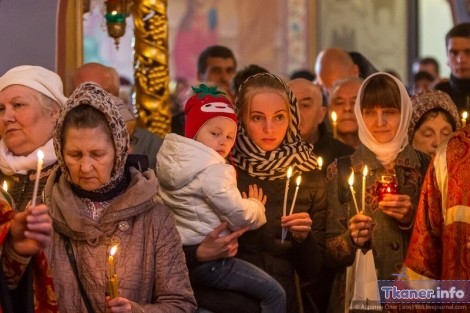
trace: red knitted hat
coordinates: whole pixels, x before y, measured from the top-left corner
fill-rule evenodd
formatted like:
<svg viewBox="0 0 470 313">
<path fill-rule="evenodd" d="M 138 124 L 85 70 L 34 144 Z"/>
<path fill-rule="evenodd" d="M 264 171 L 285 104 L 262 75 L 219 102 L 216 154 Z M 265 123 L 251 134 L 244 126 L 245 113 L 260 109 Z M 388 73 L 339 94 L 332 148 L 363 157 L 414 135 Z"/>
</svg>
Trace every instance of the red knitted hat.
<svg viewBox="0 0 470 313">
<path fill-rule="evenodd" d="M 196 136 L 200 128 L 209 120 L 216 117 L 225 117 L 230 119 L 237 123 L 237 117 L 235 113 L 233 105 L 223 92 L 219 91 L 215 85 L 210 87 L 203 84 L 201 84 L 197 87 L 192 87 L 194 94 L 187 101 L 185 107 L 186 118 L 185 125 L 185 136 L 192 139 Z"/>
</svg>

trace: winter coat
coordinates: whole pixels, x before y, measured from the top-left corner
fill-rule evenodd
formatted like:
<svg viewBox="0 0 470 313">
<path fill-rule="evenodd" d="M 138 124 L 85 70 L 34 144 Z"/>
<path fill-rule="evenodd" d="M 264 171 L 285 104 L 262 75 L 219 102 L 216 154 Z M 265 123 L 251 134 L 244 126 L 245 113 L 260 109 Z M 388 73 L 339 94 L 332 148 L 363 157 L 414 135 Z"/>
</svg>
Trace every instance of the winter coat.
<svg viewBox="0 0 470 313">
<path fill-rule="evenodd" d="M 230 230 L 235 230 L 248 225 L 251 229 L 255 229 L 266 223 L 265 209 L 261 202 L 253 198 L 243 199 L 240 192 L 237 188 L 236 176 L 234 167 L 226 163 L 225 159 L 214 150 L 197 141 L 175 134 L 168 134 L 157 156 L 157 175 L 159 182 L 159 194 L 166 205 L 174 211 L 176 219 L 176 224 L 184 245 L 192 245 L 199 244 L 207 234 L 220 224 L 221 220 L 228 222 Z"/>
<path fill-rule="evenodd" d="M 310 283 L 316 278 L 323 261 L 325 224 L 326 214 L 326 196 L 325 181 L 321 172 L 316 170 L 309 172 L 302 173 L 302 179 L 293 213 L 308 212 L 313 222 L 311 232 L 303 242 L 298 242 L 292 238 L 289 232 L 285 242 L 281 243 L 282 230 L 280 223 L 283 205 L 285 185 L 286 181 L 281 179 L 271 181 L 258 179 L 243 171 L 237 171 L 239 190 L 246 192 L 250 184 L 256 184 L 261 187 L 267 196 L 266 210 L 267 224 L 257 230 L 247 232 L 239 238 L 239 248 L 237 256 L 261 268 L 280 282 L 286 292 L 287 312 L 297 312 L 296 288 L 294 278 L 296 272 L 303 283 Z M 291 179 L 291 187 L 288 196 L 287 207 L 289 211 L 294 196 L 293 185 L 294 179 Z"/>
<path fill-rule="evenodd" d="M 362 170 L 365 164 L 369 169 L 366 181 L 366 203 L 365 214 L 371 216 L 375 225 L 373 230 L 372 239 L 365 247 L 371 248 L 373 252 L 378 280 L 394 280 L 393 274 L 400 272 L 406 253 L 412 227 L 408 225 L 401 225 L 398 221 L 382 212 L 378 207 L 379 200 L 377 190 L 379 177 L 387 172 L 373 152 L 361 145 L 351 157 L 351 164 L 357 176 L 362 178 Z M 338 193 L 338 176 L 337 163 L 333 162 L 328 169 L 327 181 L 328 191 L 328 205 L 326 241 L 327 249 L 325 264 L 338 270 L 332 290 L 329 312 L 344 312 L 344 298 L 346 279 L 346 267 L 351 265 L 354 261 L 357 249 L 352 240 L 348 227 L 349 220 L 357 213 L 352 199 L 344 204 L 340 203 Z M 428 162 L 422 161 L 423 156 L 408 145 L 398 155 L 394 168 L 398 184 L 398 194 L 410 195 L 413 211 L 417 207 L 422 183 Z M 356 179 L 354 186 L 356 199 L 360 210 L 362 202 L 362 179 Z"/>
<path fill-rule="evenodd" d="M 105 300 L 108 248 L 118 242 L 118 250 L 115 256 L 115 268 L 119 283 L 118 287 L 119 295 L 131 300 L 132 312 L 194 312 L 196 305 L 189 280 L 181 243 L 171 211 L 156 201 L 155 193 L 157 182 L 154 172 L 150 170 L 140 174 L 135 168 L 130 168 L 131 181 L 125 192 L 112 200 L 99 221 L 92 220 L 85 212 L 85 204 L 72 190 L 70 185 L 59 170 L 54 171 L 47 182 L 44 196 L 53 221 L 54 231 L 51 246 L 45 251 L 51 266 L 58 299 L 60 313 L 77 312 L 87 313 L 64 243 L 66 237 L 70 238 L 71 244 L 76 261 L 80 280 L 90 299 L 95 312 L 105 312 L 106 308 Z"/>
</svg>

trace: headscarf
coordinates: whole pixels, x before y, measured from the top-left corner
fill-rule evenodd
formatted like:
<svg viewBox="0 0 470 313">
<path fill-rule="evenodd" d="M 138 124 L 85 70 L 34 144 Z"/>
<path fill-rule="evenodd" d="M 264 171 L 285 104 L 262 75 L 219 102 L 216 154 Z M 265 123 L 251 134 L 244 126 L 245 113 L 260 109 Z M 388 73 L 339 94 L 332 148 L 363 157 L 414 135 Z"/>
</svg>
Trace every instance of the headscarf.
<svg viewBox="0 0 470 313">
<path fill-rule="evenodd" d="M 264 180 L 274 180 L 286 177 L 288 167 L 292 166 L 294 171 L 308 172 L 318 167 L 315 155 L 313 153 L 313 145 L 308 143 L 304 142 L 300 135 L 299 124 L 300 120 L 296 98 L 285 83 L 278 76 L 268 73 L 260 73 L 250 77 L 240 86 L 240 90 L 245 84 L 250 84 L 250 80 L 264 75 L 271 77 L 279 82 L 283 85 L 289 101 L 289 108 L 290 122 L 284 139 L 278 148 L 272 151 L 264 151 L 252 141 L 240 119 L 238 123 L 238 130 L 236 143 L 232 153 L 234 165 L 247 173 L 251 176 Z M 242 99 L 237 98 L 237 103 L 236 107 L 240 109 Z"/>
<path fill-rule="evenodd" d="M 384 72 L 379 72 L 368 77 L 361 86 L 358 92 L 358 96 L 356 100 L 354 109 L 357 120 L 359 138 L 363 145 L 373 152 L 382 165 L 388 165 L 396 159 L 398 155 L 405 147 L 408 143 L 408 130 L 412 113 L 412 105 L 411 100 L 406 89 L 400 80 L 389 74 Z M 361 110 L 361 101 L 364 88 L 370 80 L 379 75 L 384 75 L 388 76 L 394 80 L 398 87 L 400 92 L 400 121 L 399 128 L 394 139 L 387 143 L 378 143 L 373 136 L 365 126 Z"/>
<path fill-rule="evenodd" d="M 53 136 L 55 149 L 59 165 L 62 173 L 71 184 L 72 182 L 69 171 L 64 160 L 62 148 L 63 123 L 67 115 L 72 109 L 82 105 L 89 105 L 101 111 L 106 117 L 106 121 L 112 133 L 112 137 L 115 150 L 115 160 L 110 181 L 99 189 L 94 191 L 94 193 L 104 193 L 115 187 L 123 178 L 124 170 L 127 157 L 127 151 L 129 140 L 129 135 L 124 122 L 119 112 L 117 107 L 107 92 L 102 89 L 99 85 L 91 82 L 87 82 L 80 85 L 72 94 L 67 101 L 63 110 L 58 120 Z"/>
<path fill-rule="evenodd" d="M 439 90 L 431 90 L 418 94 L 411 98 L 413 106 L 413 112 L 409 128 L 408 136 L 410 141 L 413 139 L 414 134 L 416 130 L 416 126 L 422 117 L 428 112 L 434 109 L 441 109 L 449 113 L 455 123 L 456 129 L 461 129 L 461 123 L 458 111 L 456 106 L 448 94 Z"/>
<path fill-rule="evenodd" d="M 0 91 L 12 85 L 20 85 L 28 87 L 35 90 L 57 102 L 62 107 L 64 106 L 67 99 L 63 93 L 63 84 L 61 78 L 55 73 L 40 66 L 36 66 L 22 65 L 9 70 L 0 78 Z"/>
<path fill-rule="evenodd" d="M 39 66 L 22 65 L 11 69 L 0 77 L 0 91 L 12 85 L 20 85 L 28 87 L 54 100 L 60 107 L 64 106 L 67 99 L 63 93 L 63 85 L 60 77 L 55 73 Z M 37 150 L 42 150 L 44 154 L 44 166 L 46 167 L 56 162 L 56 158 L 53 146 L 52 138 L 43 146 L 38 148 L 27 156 L 19 156 L 13 155 L 9 149 L 5 144 L 3 140 L 0 141 L 0 169 L 2 173 L 9 176 L 15 174 L 26 174 L 28 171 L 37 169 Z"/>
</svg>

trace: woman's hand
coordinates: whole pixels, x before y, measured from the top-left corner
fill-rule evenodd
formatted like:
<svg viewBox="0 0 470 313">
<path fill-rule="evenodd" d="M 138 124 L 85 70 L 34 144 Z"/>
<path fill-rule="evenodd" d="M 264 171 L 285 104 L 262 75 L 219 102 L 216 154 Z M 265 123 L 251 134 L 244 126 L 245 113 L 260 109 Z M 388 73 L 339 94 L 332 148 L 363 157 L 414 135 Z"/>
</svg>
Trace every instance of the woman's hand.
<svg viewBox="0 0 470 313">
<path fill-rule="evenodd" d="M 238 238 L 246 232 L 249 228 L 249 226 L 244 227 L 228 235 L 223 237 L 218 237 L 222 232 L 227 229 L 228 225 L 226 222 L 223 222 L 218 226 L 206 236 L 197 249 L 196 256 L 198 261 L 202 262 L 206 262 L 215 260 L 223 258 L 233 257 L 237 254 L 238 250 Z"/>
<path fill-rule="evenodd" d="M 411 199 L 408 195 L 385 194 L 383 200 L 379 202 L 379 208 L 384 213 L 392 217 L 401 223 L 407 225 L 411 223 L 413 219 L 413 212 L 412 208 Z"/>
<path fill-rule="evenodd" d="M 250 198 L 254 198 L 258 200 L 264 205 L 266 204 L 267 199 L 266 195 L 263 194 L 263 192 L 262 188 L 257 188 L 259 187 L 255 184 L 251 184 L 253 185 L 249 185 L 248 196 L 247 195 L 245 192 L 242 192 L 242 197 L 246 199 L 247 198 L 249 197 Z"/>
<path fill-rule="evenodd" d="M 288 229 L 292 234 L 294 239 L 300 242 L 304 240 L 307 237 L 311 230 L 312 221 L 309 214 L 305 212 L 297 213 L 281 217 L 281 226 Z"/>
<path fill-rule="evenodd" d="M 353 241 L 355 245 L 361 247 L 367 242 L 371 239 L 373 229 L 372 218 L 366 215 L 362 214 L 357 214 L 350 219 L 349 224 L 349 230 Z"/>
<path fill-rule="evenodd" d="M 48 214 L 48 210 L 45 204 L 35 206 L 34 208 L 29 207 L 25 212 L 16 213 L 10 228 L 10 244 L 15 252 L 22 256 L 32 256 L 48 246 L 51 240 L 52 230 L 52 221 Z"/>
<path fill-rule="evenodd" d="M 131 303 L 130 302 L 127 298 L 119 297 L 112 299 L 108 296 L 106 296 L 106 312 L 114 312 L 112 313 L 118 312 L 131 313 L 132 311 Z"/>
</svg>

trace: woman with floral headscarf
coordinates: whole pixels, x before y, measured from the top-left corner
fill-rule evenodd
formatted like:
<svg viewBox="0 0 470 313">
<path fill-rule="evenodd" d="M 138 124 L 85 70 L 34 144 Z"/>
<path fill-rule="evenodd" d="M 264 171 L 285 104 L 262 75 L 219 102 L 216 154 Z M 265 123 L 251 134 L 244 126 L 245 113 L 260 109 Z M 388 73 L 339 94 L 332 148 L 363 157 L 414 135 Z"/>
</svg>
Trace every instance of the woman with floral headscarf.
<svg viewBox="0 0 470 313">
<path fill-rule="evenodd" d="M 354 108 L 359 128 L 359 137 L 362 144 L 355 153 L 346 159 L 338 159 L 329 166 L 327 175 L 328 197 L 327 231 L 326 236 L 326 264 L 338 270 L 330 299 L 329 312 L 344 312 L 349 310 L 350 299 L 346 299 L 346 267 L 353 264 L 358 248 L 364 252 L 372 249 L 378 280 L 394 279 L 394 275 L 400 271 L 406 253 L 418 201 L 420 188 L 429 161 L 425 155 L 414 150 L 410 145 L 408 139 L 408 130 L 412 113 L 412 105 L 406 89 L 398 79 L 386 73 L 377 73 L 368 77 L 361 86 Z M 397 194 L 385 193 L 382 199 L 378 181 L 385 175 L 397 178 Z M 351 173 L 351 167 L 355 174 L 353 186 L 358 209 L 354 203 L 353 195 L 349 194 L 348 177 Z M 365 174 L 365 200 L 361 192 L 364 172 Z M 342 168 L 343 161 L 348 161 L 345 173 Z M 360 212 L 363 205 L 365 212 Z"/>
<path fill-rule="evenodd" d="M 155 195 L 157 186 L 156 176 L 152 170 L 140 171 L 141 166 L 127 155 L 129 137 L 122 119 L 108 94 L 95 83 L 84 83 L 75 90 L 68 100 L 65 108 L 60 116 L 53 136 L 55 149 L 59 165 L 50 176 L 45 187 L 45 201 L 50 211 L 54 228 L 53 243 L 47 253 L 51 265 L 61 312 L 141 312 L 193 312 L 195 304 L 187 273 L 179 235 L 176 229 L 173 215 L 165 206 L 157 202 Z M 117 276 L 116 288 L 108 283 L 111 277 L 115 280 L 114 271 Z M 111 257 L 110 248 L 117 246 L 117 252 Z"/>
<path fill-rule="evenodd" d="M 190 269 L 192 260 L 205 260 L 215 256 L 222 257 L 238 257 L 256 265 L 278 280 L 286 292 L 287 312 L 299 312 L 296 296 L 295 272 L 299 275 L 303 283 L 311 282 L 316 276 L 322 262 L 323 233 L 325 224 L 325 211 L 326 199 L 324 178 L 319 170 L 312 152 L 313 146 L 304 142 L 300 137 L 299 126 L 299 115 L 295 97 L 283 81 L 273 74 L 261 73 L 250 77 L 240 87 L 236 104 L 237 113 L 239 124 L 236 143 L 232 155 L 232 160 L 236 169 L 238 187 L 240 191 L 247 191 L 249 185 L 255 184 L 264 190 L 267 196 L 266 211 L 267 223 L 257 230 L 246 232 L 241 236 L 236 232 L 221 239 L 215 239 L 210 235 L 189 254 L 186 248 Z M 286 216 L 283 216 L 284 198 L 287 174 L 289 166 L 293 170 L 286 201 Z M 200 297 L 201 305 L 208 309 L 229 311 L 227 304 L 216 307 L 214 303 L 207 303 L 205 297 Z M 300 174 L 302 177 L 292 215 L 290 212 L 296 187 L 295 181 Z"/>
</svg>

